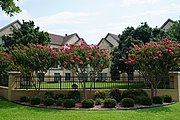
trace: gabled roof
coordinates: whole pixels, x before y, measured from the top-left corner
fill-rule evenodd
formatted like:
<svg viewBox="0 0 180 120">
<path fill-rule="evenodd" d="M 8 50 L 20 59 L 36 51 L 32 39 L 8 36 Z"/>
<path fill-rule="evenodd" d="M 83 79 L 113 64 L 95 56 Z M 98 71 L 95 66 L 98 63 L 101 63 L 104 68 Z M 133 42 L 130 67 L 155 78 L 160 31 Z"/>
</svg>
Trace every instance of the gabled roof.
<svg viewBox="0 0 180 120">
<path fill-rule="evenodd" d="M 113 44 L 108 41 L 107 39 L 103 38 L 101 40 L 97 45 L 98 47 L 102 41 L 106 41 L 110 46 L 111 47 L 113 47 Z"/>
<path fill-rule="evenodd" d="M 60 45 L 61 46 L 66 44 L 73 36 L 77 36 L 78 37 L 78 41 L 74 42 L 77 43 L 78 43 L 79 40 L 83 40 L 85 43 L 84 39 L 80 38 L 77 33 L 76 33 L 69 35 L 65 36 L 67 35 L 63 36 L 49 33 L 50 41 L 51 39 L 51 44 L 58 45 Z"/>
<path fill-rule="evenodd" d="M 105 38 L 106 40 L 109 35 L 112 37 L 117 41 L 119 40 L 118 35 L 112 34 L 113 33 L 108 33 Z"/>
<path fill-rule="evenodd" d="M 15 21 L 7 25 L 0 29 L 0 32 L 11 26 L 15 29 L 17 28 L 13 25 L 16 23 L 20 24 L 21 26 L 21 22 L 18 20 Z"/>
<path fill-rule="evenodd" d="M 169 22 L 174 23 L 176 22 L 174 21 L 169 18 L 160 28 L 163 29 Z"/>
</svg>

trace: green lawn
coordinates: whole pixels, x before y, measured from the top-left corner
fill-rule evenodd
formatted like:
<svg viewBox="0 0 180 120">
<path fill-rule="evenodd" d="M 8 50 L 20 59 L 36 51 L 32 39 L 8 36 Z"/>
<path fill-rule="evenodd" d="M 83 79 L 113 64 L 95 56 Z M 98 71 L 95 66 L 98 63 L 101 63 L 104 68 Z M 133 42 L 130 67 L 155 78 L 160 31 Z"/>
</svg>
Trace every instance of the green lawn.
<svg viewBox="0 0 180 120">
<path fill-rule="evenodd" d="M 179 120 L 180 118 L 180 103 L 178 103 L 168 106 L 148 109 L 132 110 L 107 110 L 97 111 L 83 110 L 59 110 L 51 109 L 35 108 L 17 105 L 13 103 L 5 101 L 6 100 L 0 100 L 0 120 Z"/>
</svg>

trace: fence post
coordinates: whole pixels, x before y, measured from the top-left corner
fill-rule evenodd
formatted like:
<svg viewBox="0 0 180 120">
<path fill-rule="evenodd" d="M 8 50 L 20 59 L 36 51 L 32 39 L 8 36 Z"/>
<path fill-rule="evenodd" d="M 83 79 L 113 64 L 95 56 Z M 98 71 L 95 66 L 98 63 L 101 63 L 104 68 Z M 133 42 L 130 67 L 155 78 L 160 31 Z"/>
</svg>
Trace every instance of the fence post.
<svg viewBox="0 0 180 120">
<path fill-rule="evenodd" d="M 8 73 L 9 76 L 8 81 L 8 100 L 11 101 L 12 99 L 12 90 L 15 89 L 16 86 L 21 84 L 17 82 L 16 84 L 16 77 L 20 75 L 20 72 L 15 71 L 11 71 L 9 72 Z"/>
<path fill-rule="evenodd" d="M 170 86 L 171 86 L 175 87 L 173 88 L 177 90 L 177 94 L 176 92 L 177 96 L 177 100 L 180 101 L 180 71 L 172 71 L 170 72 L 169 73 L 170 81 L 174 81 L 171 83 L 170 82 Z M 173 85 L 172 86 L 172 84 L 173 84 Z"/>
<path fill-rule="evenodd" d="M 61 88 L 61 75 L 59 76 L 60 80 L 60 90 Z"/>
</svg>

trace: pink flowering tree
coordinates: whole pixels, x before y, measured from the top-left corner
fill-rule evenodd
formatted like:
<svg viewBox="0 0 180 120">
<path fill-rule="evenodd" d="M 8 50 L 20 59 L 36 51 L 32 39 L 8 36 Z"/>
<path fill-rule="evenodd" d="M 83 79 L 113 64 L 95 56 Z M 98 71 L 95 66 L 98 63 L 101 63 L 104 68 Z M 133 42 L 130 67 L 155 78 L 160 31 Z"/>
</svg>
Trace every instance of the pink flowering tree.
<svg viewBox="0 0 180 120">
<path fill-rule="evenodd" d="M 44 79 L 44 75 L 47 71 L 47 70 L 55 65 L 58 57 L 57 54 L 57 52 L 54 52 L 51 47 L 46 46 L 31 44 L 30 44 L 27 46 L 21 45 L 14 48 L 15 49 L 11 51 L 11 53 L 15 60 L 15 64 L 19 65 L 21 67 L 21 71 L 24 75 L 28 75 L 32 76 L 34 72 L 38 78 L 38 96 L 39 94 L 40 88 L 40 84 L 42 80 L 43 77 Z"/>
<path fill-rule="evenodd" d="M 90 74 L 90 70 L 92 74 L 91 78 L 92 77 L 98 76 L 101 71 L 109 66 L 110 57 L 108 55 L 108 51 L 104 49 L 99 49 L 99 47 L 97 46 L 92 46 L 88 45 L 84 42 L 80 43 L 82 44 L 73 44 L 67 45 L 64 47 L 60 48 L 59 53 L 59 60 L 61 64 L 62 67 L 69 70 L 73 70 L 80 79 L 82 79 L 82 85 L 84 93 L 84 98 L 86 98 L 86 89 L 85 74 L 91 75 Z"/>
<path fill-rule="evenodd" d="M 12 62 L 12 58 L 11 57 L 8 53 L 4 52 L 1 50 L 0 51 L 0 76 L 2 76 L 6 74 L 7 74 L 8 67 L 9 67 Z"/>
<path fill-rule="evenodd" d="M 134 64 L 141 73 L 146 80 L 150 83 L 151 87 L 151 96 L 156 96 L 157 94 L 157 88 L 160 82 L 163 78 L 165 76 L 167 76 L 169 71 L 172 70 L 173 70 L 179 66 L 180 60 L 180 42 L 179 44 L 173 41 L 171 41 L 167 39 L 164 39 L 159 42 L 160 43 L 154 42 L 146 43 L 145 45 L 141 45 L 141 46 L 134 45 L 134 48 L 129 52 L 129 56 L 128 60 L 126 60 L 125 64 Z"/>
</svg>

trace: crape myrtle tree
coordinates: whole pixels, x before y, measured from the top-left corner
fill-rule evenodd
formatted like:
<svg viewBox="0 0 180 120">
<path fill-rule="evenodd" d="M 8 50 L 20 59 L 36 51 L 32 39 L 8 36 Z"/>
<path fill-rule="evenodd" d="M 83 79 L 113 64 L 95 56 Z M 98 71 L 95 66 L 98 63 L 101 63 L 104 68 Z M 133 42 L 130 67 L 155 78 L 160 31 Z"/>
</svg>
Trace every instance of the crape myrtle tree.
<svg viewBox="0 0 180 120">
<path fill-rule="evenodd" d="M 6 35 L 2 36 L 2 40 L 3 40 L 5 44 L 4 47 L 8 49 L 10 49 L 21 44 L 28 46 L 26 45 L 30 44 L 35 44 L 48 45 L 48 44 L 50 41 L 49 34 L 46 32 L 38 30 L 40 29 L 39 27 L 35 27 L 34 23 L 33 21 L 25 22 L 23 19 L 23 23 L 22 23 L 20 28 L 18 29 L 13 29 L 13 33 L 9 35 Z"/>
<path fill-rule="evenodd" d="M 128 57 L 128 51 L 134 46 L 131 44 L 135 44 L 138 45 L 147 43 L 151 41 L 159 41 L 164 38 L 168 36 L 165 31 L 164 31 L 159 28 L 155 27 L 156 28 L 152 28 L 145 22 L 144 22 L 136 28 L 132 27 L 127 27 L 119 36 L 119 44 L 117 48 L 116 47 L 112 53 L 113 56 L 114 54 L 114 58 L 112 60 L 111 75 L 113 75 L 120 72 L 121 73 L 125 72 L 129 72 L 131 73 L 136 69 L 135 66 L 127 64 L 125 64 L 124 57 L 127 59 Z"/>
<path fill-rule="evenodd" d="M 157 95 L 157 88 L 161 80 L 164 80 L 163 77 L 168 75 L 168 73 L 170 70 L 174 70 L 179 65 L 180 61 L 180 43 L 175 42 L 167 39 L 164 39 L 159 42 L 153 42 L 147 43 L 143 45 L 134 45 L 134 46 L 129 52 L 128 60 L 127 58 L 125 64 L 129 65 L 130 64 L 134 64 L 132 65 L 137 66 L 137 68 L 143 76 L 149 83 L 151 86 L 151 95 L 152 97 Z"/>
<path fill-rule="evenodd" d="M 0 0 L 0 5 L 1 9 L 8 15 L 13 16 L 15 16 L 13 15 L 22 11 L 20 9 L 18 5 L 17 7 L 14 1 L 15 0 Z"/>
<path fill-rule="evenodd" d="M 38 85 L 36 84 L 34 84 L 35 87 L 38 92 L 38 96 L 40 93 L 40 87 L 42 80 L 43 82 L 44 75 L 47 71 L 47 70 L 55 65 L 57 61 L 58 55 L 57 57 L 57 52 L 53 51 L 52 48 L 48 47 L 49 46 L 45 46 L 34 44 L 28 44 L 27 46 L 21 45 L 14 47 L 14 50 L 11 51 L 11 53 L 13 57 L 15 60 L 15 64 L 19 65 L 21 69 L 21 73 L 26 76 L 27 75 L 31 75 L 27 77 L 32 77 L 35 72 L 36 77 L 37 76 L 38 80 L 37 78 Z M 36 86 L 38 86 L 38 90 L 37 88 Z M 33 79 L 32 83 L 34 81 Z"/>
<path fill-rule="evenodd" d="M 86 74 L 90 75 L 90 71 L 92 76 L 89 77 L 94 78 L 93 80 L 95 80 L 95 76 L 98 76 L 101 71 L 109 66 L 109 63 L 110 59 L 108 51 L 104 49 L 101 49 L 97 46 L 92 46 L 88 45 L 84 42 L 80 43 L 82 44 L 71 44 L 67 45 L 64 47 L 60 48 L 59 53 L 59 59 L 60 65 L 64 68 L 69 70 L 73 70 L 81 81 L 83 89 L 84 98 L 88 97 L 86 95 Z M 93 82 L 92 80 L 91 82 Z"/>
</svg>

